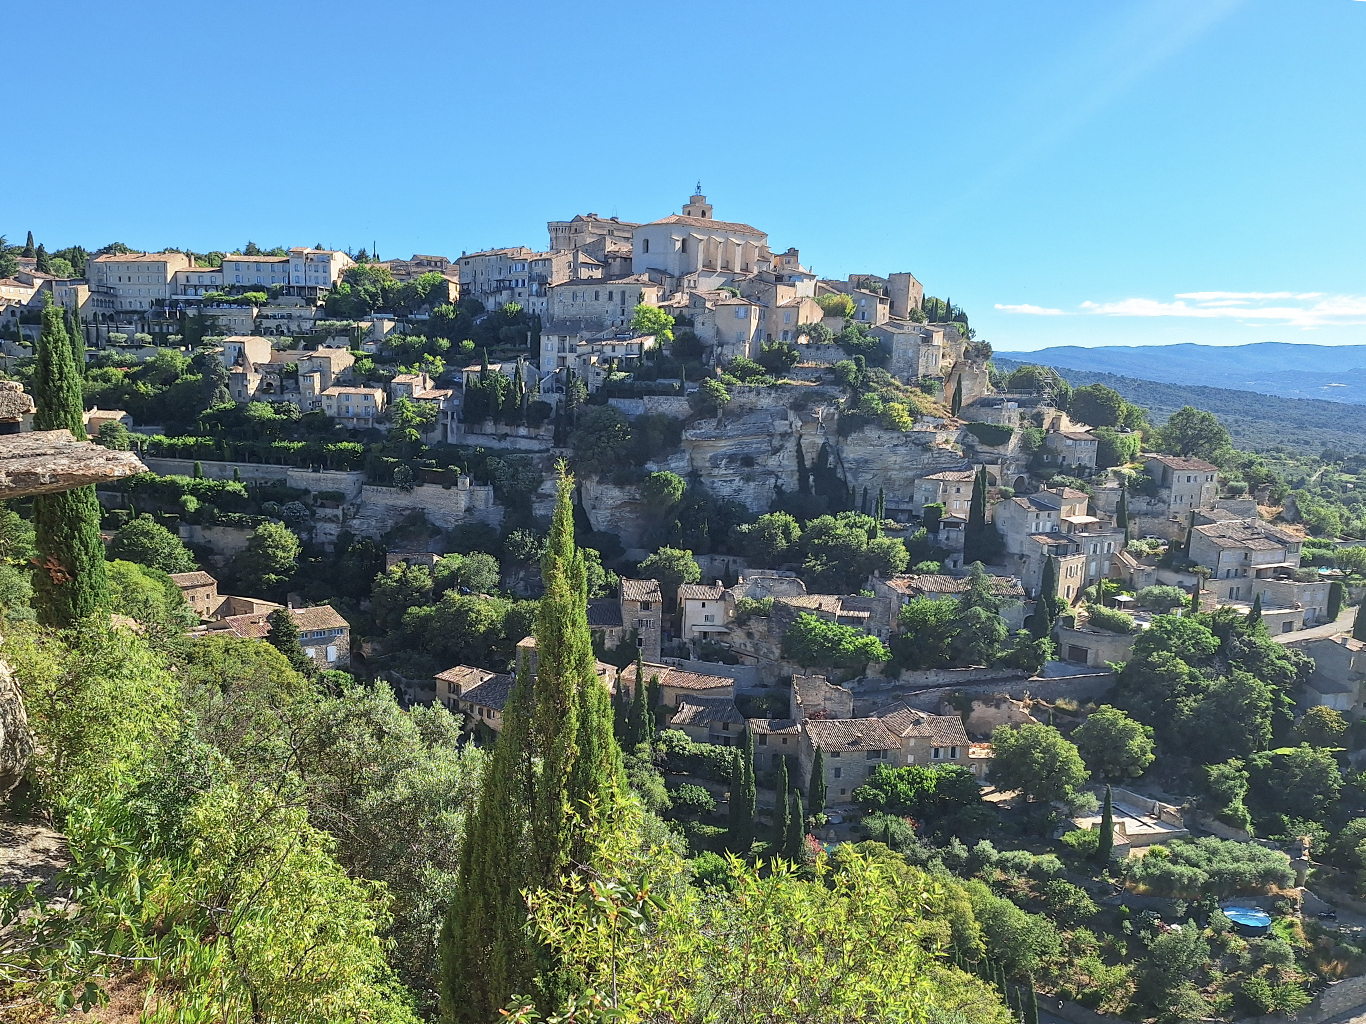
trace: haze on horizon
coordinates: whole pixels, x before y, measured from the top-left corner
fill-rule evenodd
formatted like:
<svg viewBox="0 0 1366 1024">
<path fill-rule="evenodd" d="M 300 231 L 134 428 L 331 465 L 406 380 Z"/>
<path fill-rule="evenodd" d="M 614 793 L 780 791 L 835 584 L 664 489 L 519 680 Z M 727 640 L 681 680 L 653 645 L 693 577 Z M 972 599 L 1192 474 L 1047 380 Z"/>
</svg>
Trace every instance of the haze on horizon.
<svg viewBox="0 0 1366 1024">
<path fill-rule="evenodd" d="M 699 180 L 720 218 L 752 222 L 822 275 L 912 270 L 931 293 L 965 307 L 979 336 L 1008 352 L 1058 345 L 1366 341 L 1366 277 L 1360 240 L 1366 232 L 1359 169 L 1366 164 L 1366 5 L 1352 0 L 1216 0 L 973 6 L 877 2 L 849 14 L 804 0 L 788 5 L 571 3 L 362 5 L 351 0 L 233 8 L 119 7 L 76 0 L 56 33 L 45 10 L 23 4 L 6 13 L 11 38 L 47 41 L 14 49 L 9 64 L 36 100 L 55 87 L 66 102 L 55 112 L 40 102 L 12 137 L 23 142 L 0 166 L 0 233 L 21 239 L 28 229 L 48 245 L 232 248 L 246 243 L 370 247 L 387 257 L 545 242 L 545 221 L 590 212 L 648 221 L 676 211 Z"/>
</svg>

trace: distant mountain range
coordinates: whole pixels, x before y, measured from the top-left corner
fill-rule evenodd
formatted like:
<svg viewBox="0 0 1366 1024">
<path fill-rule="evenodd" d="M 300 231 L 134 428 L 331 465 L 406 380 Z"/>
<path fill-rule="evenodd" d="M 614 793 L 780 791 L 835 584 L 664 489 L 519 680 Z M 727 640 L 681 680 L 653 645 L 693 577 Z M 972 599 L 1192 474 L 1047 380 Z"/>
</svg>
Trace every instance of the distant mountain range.
<svg viewBox="0 0 1366 1024">
<path fill-rule="evenodd" d="M 1185 344 L 1162 346 L 1051 347 L 1033 352 L 999 352 L 1000 356 L 1016 361 L 1177 384 L 1230 389 L 1298 399 L 1314 399 L 1366 405 L 1366 345 L 1336 346 L 1277 343 L 1261 343 L 1226 347 Z"/>
</svg>

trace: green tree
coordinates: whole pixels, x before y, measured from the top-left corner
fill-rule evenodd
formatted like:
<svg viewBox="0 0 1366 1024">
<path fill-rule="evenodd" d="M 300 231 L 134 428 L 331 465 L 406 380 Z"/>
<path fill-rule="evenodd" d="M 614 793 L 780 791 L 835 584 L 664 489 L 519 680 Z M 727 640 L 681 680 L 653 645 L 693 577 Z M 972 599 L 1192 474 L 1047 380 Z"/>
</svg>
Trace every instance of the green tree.
<svg viewBox="0 0 1366 1024">
<path fill-rule="evenodd" d="M 1028 625 L 1031 635 L 1038 639 L 1051 635 L 1056 615 L 1057 574 L 1056 563 L 1052 557 L 1045 557 L 1041 585 Z"/>
<path fill-rule="evenodd" d="M 990 562 L 1001 554 L 1002 542 L 995 526 L 986 521 L 988 480 L 985 466 L 980 466 L 974 481 L 969 513 L 964 535 L 964 560 L 971 562 Z"/>
<path fill-rule="evenodd" d="M 1127 488 L 1121 490 L 1116 512 L 1116 527 L 1124 531 L 1124 544 L 1128 544 L 1131 538 L 1127 499 Z"/>
<path fill-rule="evenodd" d="M 964 399 L 962 378 L 961 373 L 958 377 L 951 399 L 950 411 L 953 416 L 958 416 L 961 411 Z"/>
<path fill-rule="evenodd" d="M 145 513 L 130 520 L 119 529 L 109 544 L 108 555 L 109 560 L 121 559 L 158 569 L 168 573 L 190 572 L 197 568 L 194 557 L 177 536 L 159 524 L 149 515 Z"/>
<path fill-rule="evenodd" d="M 776 567 L 795 554 L 801 537 L 801 530 L 796 518 L 785 512 L 773 512 L 761 516 L 753 523 L 743 524 L 734 528 L 735 543 L 749 563 L 754 566 Z"/>
<path fill-rule="evenodd" d="M 537 669 L 534 682 L 525 661 L 520 663 L 478 807 L 462 843 L 460 877 L 442 930 L 440 991 L 443 1013 L 448 1020 L 480 1024 L 493 1019 L 514 992 L 524 992 L 532 984 L 553 992 L 560 984 L 543 946 L 527 944 L 525 893 L 556 884 L 563 871 L 592 860 L 598 844 L 608 837 L 622 806 L 624 779 L 620 751 L 614 737 L 610 696 L 596 674 L 588 624 L 585 562 L 573 541 L 572 480 L 561 463 L 558 495 L 541 570 L 545 591 L 536 615 Z"/>
<path fill-rule="evenodd" d="M 1262 606 L 1260 592 L 1255 597 L 1252 605 L 1246 617 L 1246 623 L 1249 628 L 1254 628 L 1262 625 Z"/>
<path fill-rule="evenodd" d="M 879 639 L 855 627 L 830 622 L 808 612 L 798 615 L 784 637 L 783 646 L 784 656 L 804 666 L 859 668 L 871 661 L 887 661 L 890 654 Z"/>
<path fill-rule="evenodd" d="M 664 471 L 652 473 L 643 481 L 640 488 L 642 497 L 648 503 L 652 513 L 662 516 L 667 515 L 669 510 L 682 500 L 686 487 L 685 481 L 675 473 Z"/>
<path fill-rule="evenodd" d="M 815 751 L 808 790 L 808 804 L 812 815 L 823 813 L 826 803 L 826 786 L 824 770 L 824 757 L 822 748 L 818 746 Z"/>
<path fill-rule="evenodd" d="M 642 577 L 659 581 L 667 604 L 672 607 L 676 600 L 679 585 L 698 583 L 701 577 L 701 570 L 693 556 L 693 551 L 669 547 L 661 547 L 640 563 L 639 568 Z"/>
<path fill-rule="evenodd" d="M 1314 747 L 1337 747 L 1342 745 L 1349 727 L 1347 722 L 1339 711 L 1322 705 L 1316 705 L 1309 708 L 1295 727 L 1295 734 L 1304 742 Z"/>
<path fill-rule="evenodd" d="M 1072 418 L 1093 427 L 1117 427 L 1123 422 L 1126 405 L 1125 401 L 1119 393 L 1104 385 L 1092 384 L 1075 389 L 1070 397 L 1068 410 Z"/>
<path fill-rule="evenodd" d="M 672 343 L 674 339 L 674 318 L 660 308 L 639 303 L 634 309 L 630 329 L 637 334 L 653 336 L 655 340 L 655 347 L 661 348 Z"/>
<path fill-rule="evenodd" d="M 899 664 L 911 669 L 928 669 L 946 667 L 953 664 L 960 609 L 957 601 L 951 598 L 937 598 L 920 597 L 909 600 L 898 613 L 899 634 L 892 639 L 892 646 Z"/>
<path fill-rule="evenodd" d="M 1366 602 L 1363 602 L 1358 608 L 1353 621 L 1352 637 L 1357 640 L 1366 641 Z"/>
<path fill-rule="evenodd" d="M 132 450 L 132 434 L 124 424 L 115 420 L 110 420 L 102 423 L 96 438 L 96 443 L 111 450 L 124 451 Z"/>
<path fill-rule="evenodd" d="M 1113 795 L 1111 785 L 1107 783 L 1105 792 L 1100 825 L 1100 832 L 1096 855 L 1099 862 L 1103 865 L 1108 865 L 1113 851 Z"/>
<path fill-rule="evenodd" d="M 1110 705 L 1104 705 L 1088 716 L 1082 726 L 1073 733 L 1073 739 L 1087 766 L 1109 780 L 1138 778 L 1154 761 L 1153 729 L 1133 720 L 1124 712 Z"/>
<path fill-rule="evenodd" d="M 1162 450 L 1169 454 L 1203 459 L 1208 461 L 1222 456 L 1231 446 L 1230 436 L 1213 413 L 1186 406 L 1171 415 L 1158 434 Z"/>
<path fill-rule="evenodd" d="M 1071 802 L 1088 777 L 1088 773 L 1076 746 L 1067 740 L 1054 727 L 1032 723 L 1020 727 L 1000 726 L 992 733 L 993 755 L 990 778 L 1000 790 L 1019 790 L 1028 801 Z"/>
<path fill-rule="evenodd" d="M 103 545 L 99 537 L 100 510 L 93 485 L 34 497 L 33 518 L 39 565 L 35 577 L 35 606 L 40 623 L 60 628 L 72 626 L 107 605 L 108 594 Z M 35 428 L 41 430 L 69 430 L 74 438 L 84 440 L 82 387 L 59 307 L 49 305 L 43 310 L 33 387 L 36 407 Z"/>
<path fill-rule="evenodd" d="M 244 585 L 254 594 L 266 594 L 278 592 L 292 579 L 298 567 L 296 562 L 303 547 L 296 535 L 281 523 L 267 522 L 258 527 L 237 559 L 237 567 Z"/>
<path fill-rule="evenodd" d="M 289 609 L 280 608 L 273 611 L 265 618 L 271 630 L 267 638 L 269 643 L 279 651 L 287 659 L 294 670 L 305 676 L 312 676 L 316 669 L 311 659 L 305 653 L 300 643 L 298 626 L 293 614 Z"/>
</svg>

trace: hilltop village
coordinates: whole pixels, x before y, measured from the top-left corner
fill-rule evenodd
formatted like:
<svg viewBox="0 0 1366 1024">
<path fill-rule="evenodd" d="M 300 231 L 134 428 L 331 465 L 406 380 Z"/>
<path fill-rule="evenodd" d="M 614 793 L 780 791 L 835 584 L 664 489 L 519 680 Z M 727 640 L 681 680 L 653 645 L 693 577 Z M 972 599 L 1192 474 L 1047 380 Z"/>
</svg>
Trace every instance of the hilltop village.
<svg viewBox="0 0 1366 1024">
<path fill-rule="evenodd" d="M 1038 1019 L 1038 991 L 1058 1001 L 1058 1017 L 1093 1024 L 1097 1013 L 1167 1019 L 1337 1012 L 1366 1000 L 1366 904 L 1366 785 L 1361 778 L 1366 550 L 1324 527 L 1321 507 L 1231 440 L 1214 415 L 1186 407 L 1161 424 L 1106 386 L 1075 387 L 1050 367 L 998 368 L 966 312 L 901 269 L 823 279 L 753 225 L 722 219 L 699 190 L 674 213 L 644 224 L 586 214 L 549 222 L 547 245 L 388 260 L 319 246 L 206 253 L 0 245 L 0 447 L 53 430 L 43 414 L 58 329 L 73 357 L 82 449 L 119 466 L 89 479 L 108 566 L 112 629 L 208 687 L 195 708 L 230 761 L 247 741 L 207 680 L 241 662 L 282 674 L 320 700 L 382 702 L 450 781 L 525 738 L 518 684 L 566 655 L 542 630 L 573 578 L 582 582 L 586 633 L 630 791 L 698 886 L 727 885 L 777 859 L 811 872 L 856 856 L 940 879 L 968 909 L 941 928 L 967 1020 Z M 339 840 L 346 873 L 393 886 L 399 915 L 388 927 L 408 958 L 394 968 L 424 1014 L 435 1013 L 438 921 L 461 884 L 449 835 L 423 850 L 447 887 L 435 905 L 414 894 L 414 864 L 385 868 L 379 811 L 353 864 L 351 810 L 330 805 L 327 756 L 351 742 L 341 709 L 320 735 L 318 776 L 302 778 L 299 813 Z M 41 558 L 42 500 L 18 490 L 1 521 L 0 603 L 22 634 L 67 568 Z M 41 642 L 21 641 L 15 672 L 34 671 Z M 476 828 L 470 797 L 449 819 Z"/>
</svg>

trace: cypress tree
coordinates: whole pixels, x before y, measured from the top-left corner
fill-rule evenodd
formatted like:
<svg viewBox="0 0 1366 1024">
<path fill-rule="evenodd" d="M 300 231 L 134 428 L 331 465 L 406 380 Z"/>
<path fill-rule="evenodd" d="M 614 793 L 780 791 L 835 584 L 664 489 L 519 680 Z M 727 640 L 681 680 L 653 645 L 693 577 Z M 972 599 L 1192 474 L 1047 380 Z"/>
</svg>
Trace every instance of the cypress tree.
<svg viewBox="0 0 1366 1024">
<path fill-rule="evenodd" d="M 989 527 L 986 520 L 987 490 L 987 476 L 985 466 L 980 466 L 974 481 L 968 520 L 966 525 L 964 539 L 964 558 L 967 562 L 984 561 L 990 558 L 992 553 L 987 534 Z"/>
<path fill-rule="evenodd" d="M 947 323 L 951 320 L 953 307 L 950 299 L 946 298 L 943 302 L 941 322 Z"/>
<path fill-rule="evenodd" d="M 1189 606 L 1189 615 L 1199 614 L 1200 606 L 1201 582 L 1198 577 L 1191 591 L 1191 598 Z"/>
<path fill-rule="evenodd" d="M 1261 594 L 1255 595 L 1253 603 L 1245 621 L 1248 628 L 1252 629 L 1262 624 L 1262 607 Z"/>
<path fill-rule="evenodd" d="M 1334 581 L 1330 583 L 1327 608 L 1327 617 L 1330 622 L 1335 621 L 1340 613 L 1344 594 L 1342 582 Z"/>
<path fill-rule="evenodd" d="M 591 860 L 595 831 L 613 820 L 624 786 L 620 750 L 613 736 L 610 695 L 597 677 L 587 622 L 587 581 L 583 555 L 573 544 L 571 480 L 561 463 L 558 497 L 542 567 L 545 590 L 535 624 L 539 666 L 534 681 L 524 658 L 519 660 L 517 678 L 505 708 L 503 731 L 493 751 L 478 804 L 463 838 L 459 879 L 442 929 L 440 993 L 444 1019 L 461 1024 L 483 1024 L 495 1018 L 512 993 L 556 987 L 558 975 L 548 951 L 531 946 L 525 933 L 526 907 L 522 891 L 553 884 L 568 865 Z"/>
<path fill-rule="evenodd" d="M 1363 609 L 1366 609 L 1366 602 L 1363 602 L 1358 608 L 1354 620 L 1352 635 L 1354 639 L 1366 641 L 1366 614 L 1363 613 Z"/>
<path fill-rule="evenodd" d="M 1108 865 L 1113 849 L 1113 796 L 1111 786 L 1107 783 L 1104 800 L 1100 828 L 1100 835 L 1097 850 L 1097 858 L 1102 866 Z"/>
<path fill-rule="evenodd" d="M 860 513 L 866 515 L 870 513 L 870 510 L 868 502 L 869 495 L 867 485 L 864 485 L 862 492 L 861 500 L 859 509 Z"/>
<path fill-rule="evenodd" d="M 726 844 L 728 849 L 735 853 L 745 853 L 748 849 L 748 842 L 744 840 L 743 814 L 742 810 L 744 801 L 743 794 L 745 775 L 741 750 L 738 746 L 732 749 Z"/>
<path fill-rule="evenodd" d="M 881 528 L 881 523 L 886 517 L 885 487 L 881 486 L 879 488 L 876 510 L 876 515 L 879 525 L 879 535 Z"/>
<path fill-rule="evenodd" d="M 645 720 L 645 700 L 644 687 L 638 678 L 628 707 L 624 749 L 632 750 L 644 740 Z"/>
<path fill-rule="evenodd" d="M 241 482 L 241 475 L 239 467 L 234 467 L 233 472 L 233 478 L 234 482 Z"/>
<path fill-rule="evenodd" d="M 950 409 L 952 415 L 956 416 L 960 413 L 963 403 L 963 393 L 962 376 L 960 372 L 952 395 Z"/>
<path fill-rule="evenodd" d="M 790 797 L 791 805 L 786 840 L 784 844 L 784 856 L 794 864 L 800 864 L 803 860 L 805 832 L 805 817 L 802 798 L 800 793 L 791 793 Z"/>
<path fill-rule="evenodd" d="M 1129 519 L 1127 505 L 1127 490 L 1121 490 L 1116 511 L 1116 526 L 1124 531 L 1124 542 L 1126 546 L 1131 539 Z"/>
<path fill-rule="evenodd" d="M 649 738 L 652 744 L 657 735 L 657 721 L 656 712 L 659 706 L 661 689 L 658 674 L 651 675 L 646 691 L 646 726 Z"/>
<path fill-rule="evenodd" d="M 192 471 L 194 479 L 204 479 L 205 474 L 201 462 L 195 460 Z"/>
<path fill-rule="evenodd" d="M 745 744 L 742 749 L 741 764 L 743 774 L 740 809 L 740 831 L 737 837 L 742 843 L 742 852 L 747 853 L 753 841 L 753 826 L 757 805 L 756 783 L 754 771 L 754 740 L 752 732 L 747 731 Z"/>
<path fill-rule="evenodd" d="M 314 675 L 315 665 L 304 651 L 299 640 L 299 631 L 294 617 L 288 609 L 281 608 L 273 611 L 267 616 L 267 622 L 271 628 L 267 638 L 269 643 L 283 654 L 295 670 L 306 677 Z"/>
<path fill-rule="evenodd" d="M 103 545 L 99 536 L 100 510 L 93 485 L 34 497 L 33 518 L 40 568 L 34 575 L 34 604 L 40 624 L 61 628 L 71 627 L 107 604 L 107 580 Z M 59 310 L 49 304 L 42 312 L 43 321 L 37 347 L 37 365 L 34 378 L 35 428 L 41 430 L 67 429 L 79 440 L 85 440 L 81 382 L 72 358 L 72 351 Z"/>
<path fill-rule="evenodd" d="M 790 819 L 789 792 L 789 776 L 786 756 L 779 754 L 778 759 L 778 773 L 774 814 L 775 847 L 785 843 Z"/>
<path fill-rule="evenodd" d="M 624 748 L 628 747 L 628 718 L 630 706 L 630 698 L 626 696 L 624 682 L 619 673 L 616 686 L 612 692 L 612 701 L 614 732 L 620 745 Z"/>
<path fill-rule="evenodd" d="M 1039 1024 L 1039 1016 L 1037 996 L 1037 991 L 1031 977 L 1028 989 L 1028 997 L 1025 1018 L 1025 1024 Z"/>
<path fill-rule="evenodd" d="M 811 489 L 810 484 L 810 474 L 804 456 L 803 449 L 799 439 L 796 445 L 798 478 L 798 489 L 800 494 L 805 495 L 809 494 Z"/>
<path fill-rule="evenodd" d="M 811 814 L 815 815 L 823 812 L 826 805 L 826 786 L 824 772 L 824 759 L 822 747 L 816 746 L 808 789 L 808 800 Z"/>
<path fill-rule="evenodd" d="M 83 374 L 85 363 L 85 348 L 84 337 L 80 325 L 78 312 L 74 309 L 68 312 L 64 309 L 64 318 L 69 339 L 71 343 L 73 360 L 78 374 Z"/>
<path fill-rule="evenodd" d="M 35 258 L 36 256 L 33 233 L 28 230 L 26 243 L 21 255 L 25 258 Z"/>
</svg>

